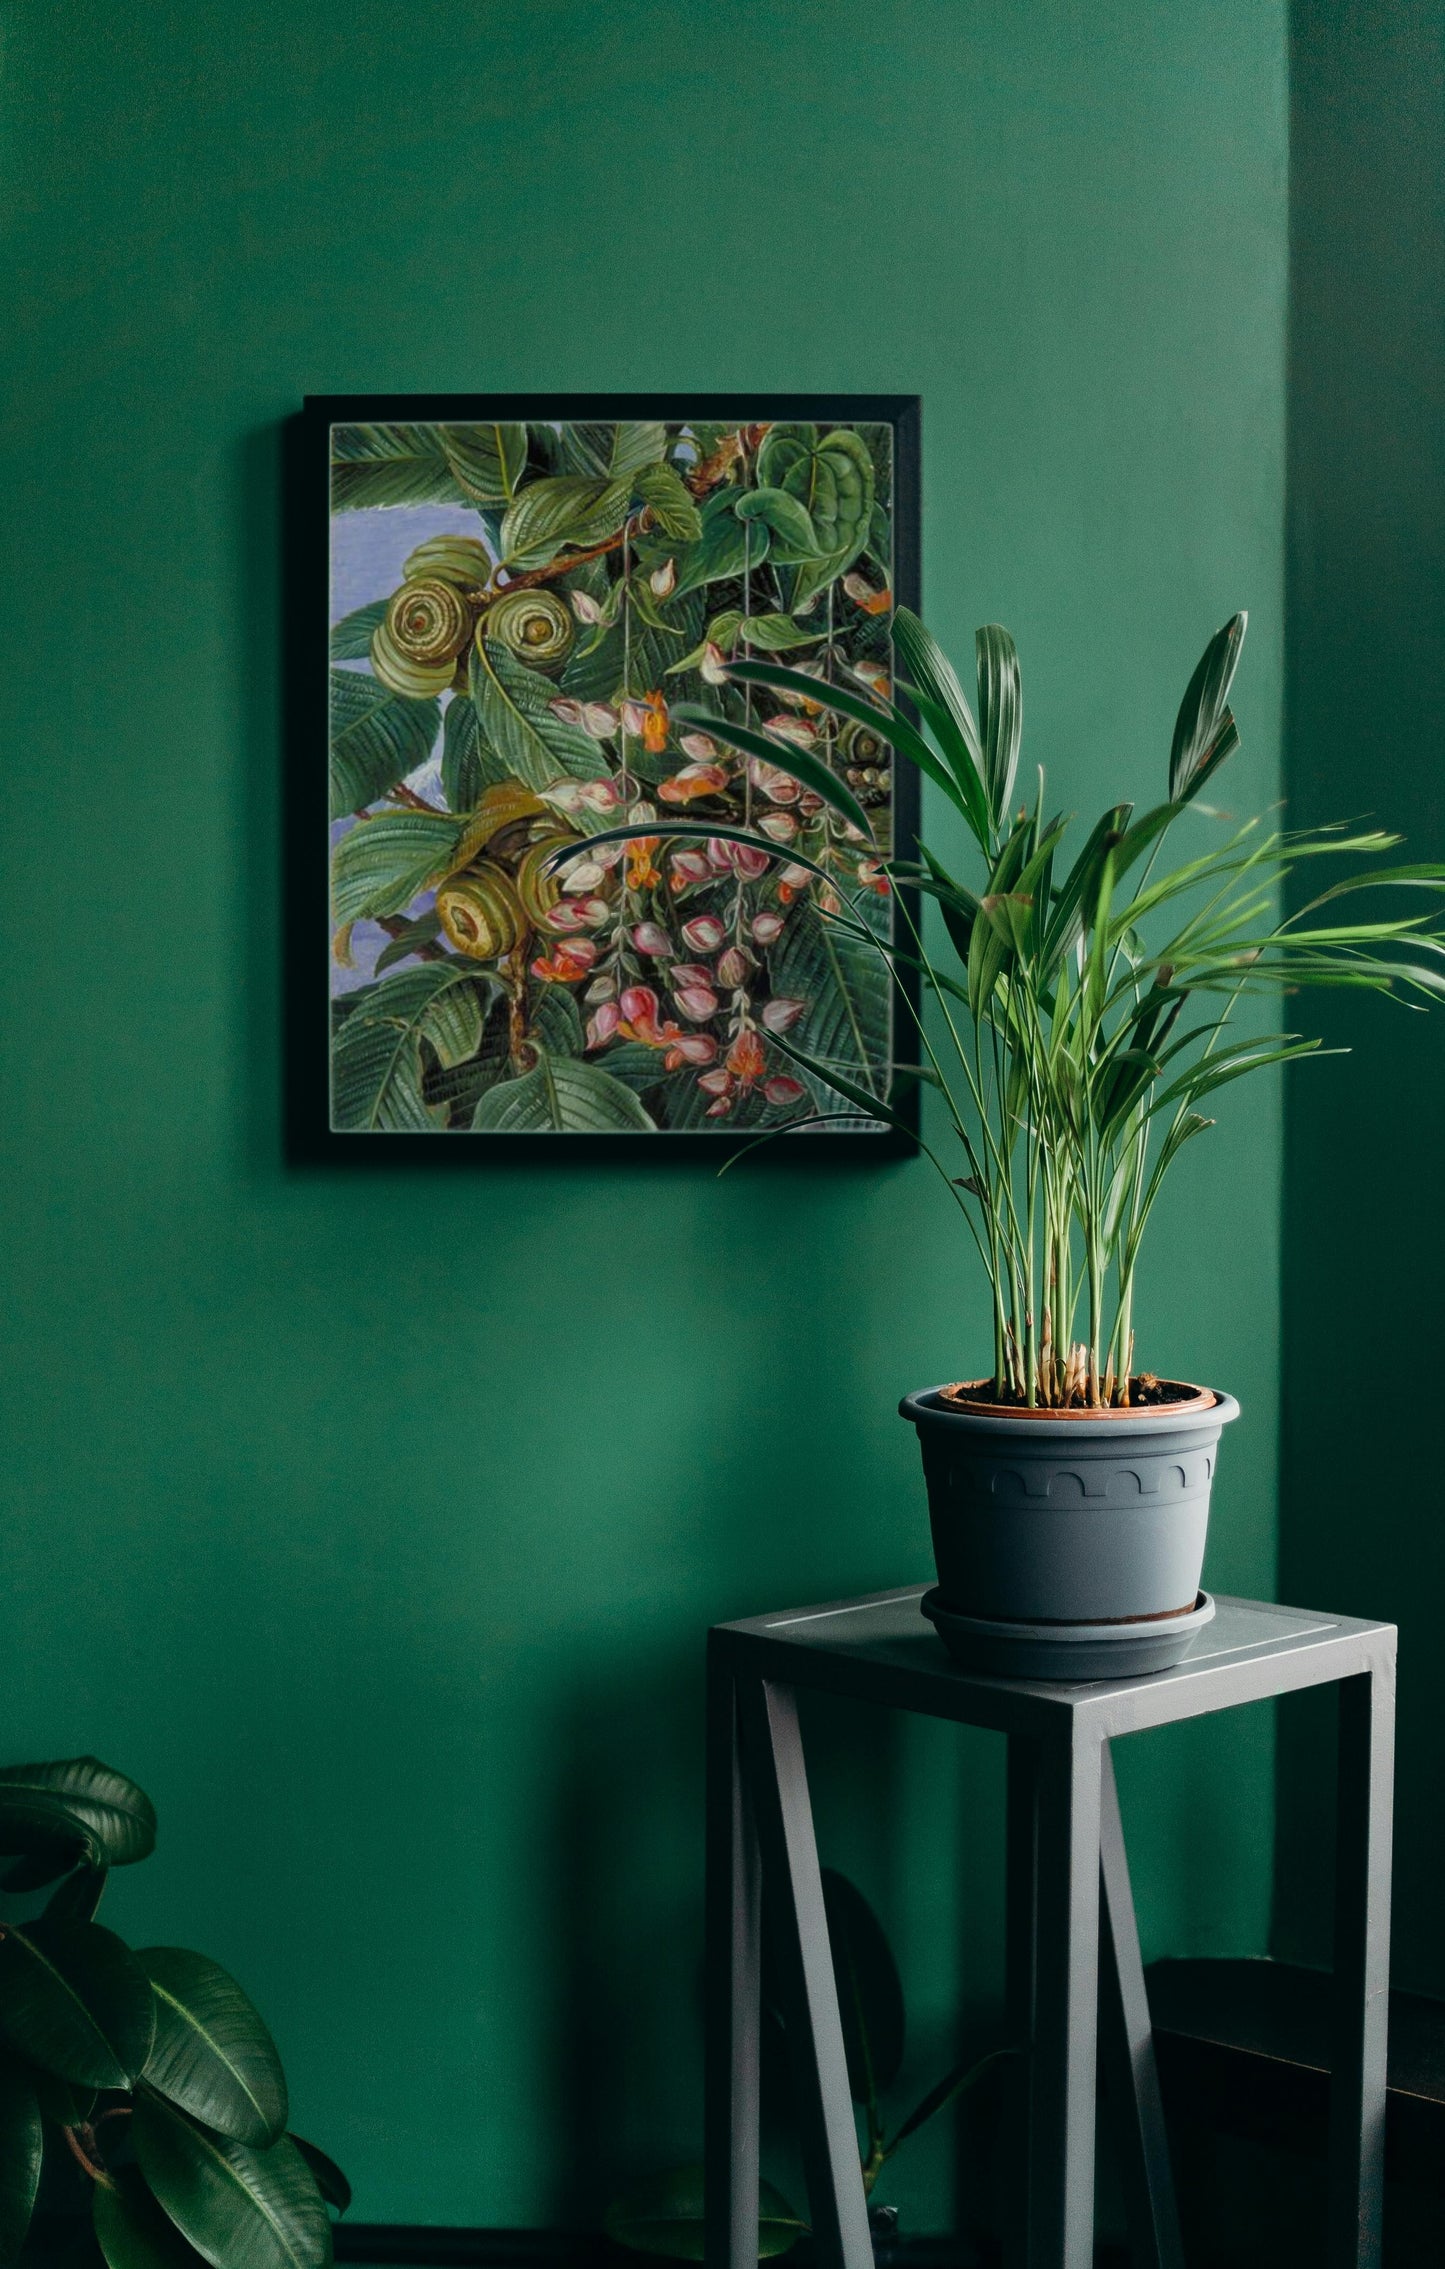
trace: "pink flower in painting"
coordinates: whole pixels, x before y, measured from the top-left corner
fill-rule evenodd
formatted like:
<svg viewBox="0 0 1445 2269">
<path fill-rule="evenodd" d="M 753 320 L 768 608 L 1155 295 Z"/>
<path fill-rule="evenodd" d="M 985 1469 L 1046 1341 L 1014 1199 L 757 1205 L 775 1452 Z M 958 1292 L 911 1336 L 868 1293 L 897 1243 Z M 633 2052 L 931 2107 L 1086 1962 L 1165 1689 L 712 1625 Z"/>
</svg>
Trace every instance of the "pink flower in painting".
<svg viewBox="0 0 1445 2269">
<path fill-rule="evenodd" d="M 682 1064 L 695 1065 L 710 1063 L 716 1054 L 718 1043 L 712 1035 L 698 1032 L 680 1034 L 673 1042 L 665 1058 L 665 1069 L 672 1070 L 680 1068 Z"/>
<path fill-rule="evenodd" d="M 578 590 L 570 594 L 570 602 L 576 619 L 585 626 L 596 625 L 601 619 L 602 610 L 600 604 L 586 592 Z"/>
<path fill-rule="evenodd" d="M 664 601 L 671 597 L 676 588 L 677 576 L 675 561 L 669 558 L 663 565 L 652 572 L 648 579 L 650 588 L 654 596 L 660 601 Z"/>
<path fill-rule="evenodd" d="M 617 985 L 615 977 L 608 973 L 601 973 L 588 985 L 584 997 L 589 1005 L 614 1000 L 617 992 Z"/>
<path fill-rule="evenodd" d="M 726 988 L 735 989 L 745 984 L 753 964 L 752 956 L 744 949 L 736 945 L 730 945 L 718 958 L 716 968 L 718 981 Z"/>
<path fill-rule="evenodd" d="M 779 843 L 787 843 L 796 836 L 798 823 L 790 812 L 777 811 L 764 814 L 759 822 L 760 831 Z"/>
<path fill-rule="evenodd" d="M 766 1064 L 762 1044 L 755 1032 L 745 1029 L 731 1043 L 725 1059 L 727 1069 L 744 1089 L 749 1088 L 764 1075 Z"/>
<path fill-rule="evenodd" d="M 643 737 L 649 713 L 643 704 L 634 700 L 624 700 L 620 705 L 620 719 L 624 731 L 634 737 Z"/>
<path fill-rule="evenodd" d="M 776 1033 L 786 1032 L 798 1021 L 805 1011 L 807 1004 L 804 1000 L 783 996 L 776 996 L 765 1004 L 761 1012 L 762 1022 L 767 1029 Z"/>
<path fill-rule="evenodd" d="M 766 872 L 770 863 L 768 855 L 753 846 L 721 838 L 713 838 L 708 841 L 708 855 L 713 865 L 721 871 L 731 871 L 746 879 L 756 879 Z"/>
<path fill-rule="evenodd" d="M 673 987 L 673 997 L 680 1012 L 694 1022 L 704 1022 L 716 1014 L 719 1004 L 717 995 L 708 985 L 692 983 Z"/>
<path fill-rule="evenodd" d="M 600 1004 L 588 1024 L 585 1045 L 588 1050 L 593 1050 L 604 1045 L 615 1036 L 621 1026 L 621 1010 L 616 1000 L 608 1000 Z"/>
<path fill-rule="evenodd" d="M 757 757 L 749 759 L 748 771 L 754 785 L 772 801 L 780 805 L 790 804 L 796 801 L 800 792 L 798 782 L 787 772 Z"/>
<path fill-rule="evenodd" d="M 725 682 L 728 675 L 726 659 L 720 646 L 708 640 L 704 645 L 700 670 L 703 681 L 716 685 Z"/>
<path fill-rule="evenodd" d="M 692 886 L 710 879 L 713 871 L 706 855 L 696 851 L 680 851 L 672 854 L 670 861 L 669 886 L 673 894 L 678 894 Z"/>
<path fill-rule="evenodd" d="M 548 927 L 558 932 L 568 932 L 597 927 L 609 918 L 610 908 L 604 899 L 591 895 L 575 898 L 564 898 L 548 911 L 546 918 Z"/>
<path fill-rule="evenodd" d="M 804 716 L 792 715 L 778 715 L 767 721 L 765 729 L 769 736 L 789 743 L 805 750 L 813 746 L 817 737 L 816 727 Z"/>
<path fill-rule="evenodd" d="M 786 927 L 783 915 L 764 911 L 755 917 L 751 926 L 751 933 L 754 943 L 765 947 L 776 941 Z"/>
<path fill-rule="evenodd" d="M 713 914 L 701 914 L 682 924 L 682 937 L 692 951 L 704 954 L 715 952 L 723 943 L 726 935 L 724 924 Z"/>
<path fill-rule="evenodd" d="M 713 981 L 713 972 L 706 966 L 699 963 L 685 963 L 679 962 L 670 973 L 670 980 L 674 987 L 682 985 L 711 985 Z"/>
<path fill-rule="evenodd" d="M 593 894 L 605 882 L 607 870 L 600 861 L 590 857 L 582 857 L 569 862 L 557 870 L 557 880 L 563 891 L 570 896 Z"/>
<path fill-rule="evenodd" d="M 651 922 L 641 922 L 634 926 L 631 933 L 633 944 L 640 953 L 653 957 L 672 957 L 675 950 L 671 940 L 660 926 Z"/>
<path fill-rule="evenodd" d="M 535 958 L 531 965 L 533 973 L 545 982 L 575 983 L 579 981 L 589 973 L 597 958 L 598 948 L 593 941 L 583 938 L 566 938 L 559 942 L 552 955 Z"/>
<path fill-rule="evenodd" d="M 776 1107 L 782 1107 L 797 1101 L 805 1095 L 806 1090 L 802 1083 L 788 1075 L 777 1075 L 764 1082 L 763 1093 L 768 1103 Z"/>
<path fill-rule="evenodd" d="M 859 882 L 882 896 L 890 895 L 890 882 L 881 862 L 875 858 L 860 861 L 857 872 Z"/>
<path fill-rule="evenodd" d="M 675 805 L 685 804 L 697 798 L 718 794 L 727 786 L 728 774 L 724 767 L 715 763 L 699 763 L 686 766 L 676 775 L 661 781 L 657 790 L 661 801 Z"/>
<path fill-rule="evenodd" d="M 699 731 L 682 735 L 680 742 L 681 749 L 691 761 L 698 763 L 708 763 L 717 758 L 718 751 L 716 742 L 706 734 Z"/>
</svg>

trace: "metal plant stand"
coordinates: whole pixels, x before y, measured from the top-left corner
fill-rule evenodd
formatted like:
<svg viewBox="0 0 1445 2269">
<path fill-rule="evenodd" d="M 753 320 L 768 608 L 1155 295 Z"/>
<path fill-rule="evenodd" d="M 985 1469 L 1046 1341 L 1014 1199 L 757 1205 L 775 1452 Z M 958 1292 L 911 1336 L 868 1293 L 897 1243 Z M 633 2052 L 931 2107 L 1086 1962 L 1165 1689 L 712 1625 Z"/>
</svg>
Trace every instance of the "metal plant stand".
<svg viewBox="0 0 1445 2269">
<path fill-rule="evenodd" d="M 1329 2269 L 1379 2269 L 1383 2185 L 1395 1627 L 1227 1598 L 1185 1662 L 1149 1676 L 1078 1686 L 975 1675 L 954 1664 L 919 1613 L 921 1587 L 716 1627 L 709 1638 L 707 2183 L 707 2269 L 756 2269 L 761 1899 L 766 1885 L 795 2072 L 814 2240 L 822 2269 L 872 2269 L 872 2254 L 796 1706 L 796 1690 L 810 1687 L 1003 1733 L 1008 1743 L 1006 1994 L 1013 2037 L 1021 2043 L 1010 2259 L 1015 2269 L 1088 2269 L 1093 2253 L 1095 2078 L 1102 1962 L 1104 2041 L 1124 2080 L 1130 2246 L 1140 2269 L 1182 2269 L 1183 2258 L 1109 1743 L 1123 1734 L 1330 1682 L 1339 1685 Z"/>
</svg>

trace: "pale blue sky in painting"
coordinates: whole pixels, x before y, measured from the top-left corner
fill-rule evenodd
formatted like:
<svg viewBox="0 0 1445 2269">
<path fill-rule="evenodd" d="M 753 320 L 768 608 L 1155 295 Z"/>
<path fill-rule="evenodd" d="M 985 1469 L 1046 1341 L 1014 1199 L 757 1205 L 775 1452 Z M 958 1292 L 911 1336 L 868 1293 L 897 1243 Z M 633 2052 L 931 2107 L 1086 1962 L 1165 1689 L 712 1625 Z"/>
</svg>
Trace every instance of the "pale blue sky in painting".
<svg viewBox="0 0 1445 2269">
<path fill-rule="evenodd" d="M 479 514 L 461 505 L 418 505 L 337 513 L 331 521 L 330 623 L 334 624 L 360 607 L 391 595 L 401 584 L 403 562 L 420 543 L 438 534 L 462 534 L 486 542 L 486 531 Z M 355 966 L 347 968 L 332 961 L 332 994 L 350 992 L 372 980 L 376 956 L 388 942 L 387 934 L 374 922 L 360 921 L 352 930 L 351 951 Z M 409 775 L 408 785 L 430 800 L 440 801 L 439 736 L 428 762 Z M 331 824 L 333 846 L 356 822 L 342 819 Z M 342 662 L 334 666 L 365 672 L 364 662 Z"/>
</svg>

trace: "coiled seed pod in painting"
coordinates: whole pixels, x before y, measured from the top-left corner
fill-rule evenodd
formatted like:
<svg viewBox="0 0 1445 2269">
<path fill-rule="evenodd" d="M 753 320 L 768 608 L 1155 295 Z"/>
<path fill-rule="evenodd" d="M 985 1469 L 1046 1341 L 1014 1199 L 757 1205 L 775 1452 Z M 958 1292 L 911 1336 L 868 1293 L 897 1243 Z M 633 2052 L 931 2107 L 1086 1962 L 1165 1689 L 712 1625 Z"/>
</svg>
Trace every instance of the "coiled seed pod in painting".
<svg viewBox="0 0 1445 2269">
<path fill-rule="evenodd" d="M 443 1138 L 475 1157 L 524 1137 L 661 1138 L 726 1155 L 773 1133 L 807 1143 L 818 1157 L 906 1148 L 917 1062 L 910 949 L 914 924 L 912 768 L 892 765 L 889 732 L 908 696 L 895 682 L 892 611 L 917 599 L 917 402 L 843 398 L 313 400 L 303 421 L 313 464 L 326 450 L 329 626 L 328 1037 L 324 1079 L 327 1137 Z M 317 738 L 298 736 L 299 762 L 315 763 Z"/>
</svg>

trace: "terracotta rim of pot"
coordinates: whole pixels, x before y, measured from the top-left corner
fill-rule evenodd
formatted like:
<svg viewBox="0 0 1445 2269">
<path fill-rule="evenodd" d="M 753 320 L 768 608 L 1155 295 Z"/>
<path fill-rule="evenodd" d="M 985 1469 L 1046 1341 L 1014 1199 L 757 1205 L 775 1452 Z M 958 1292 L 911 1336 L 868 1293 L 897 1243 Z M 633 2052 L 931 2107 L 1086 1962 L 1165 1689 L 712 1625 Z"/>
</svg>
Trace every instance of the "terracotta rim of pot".
<svg viewBox="0 0 1445 2269">
<path fill-rule="evenodd" d="M 1214 1391 L 1195 1387 L 1193 1383 L 1161 1379 L 1160 1386 L 1183 1389 L 1178 1399 L 1159 1403 L 1066 1407 L 1001 1404 L 982 1399 L 981 1390 L 992 1387 L 992 1380 L 955 1382 L 935 1390 L 937 1408 L 950 1414 L 1037 1423 L 1118 1421 L 1139 1418 L 1164 1419 L 1207 1411 L 1220 1405 L 1224 1398 Z"/>
</svg>

